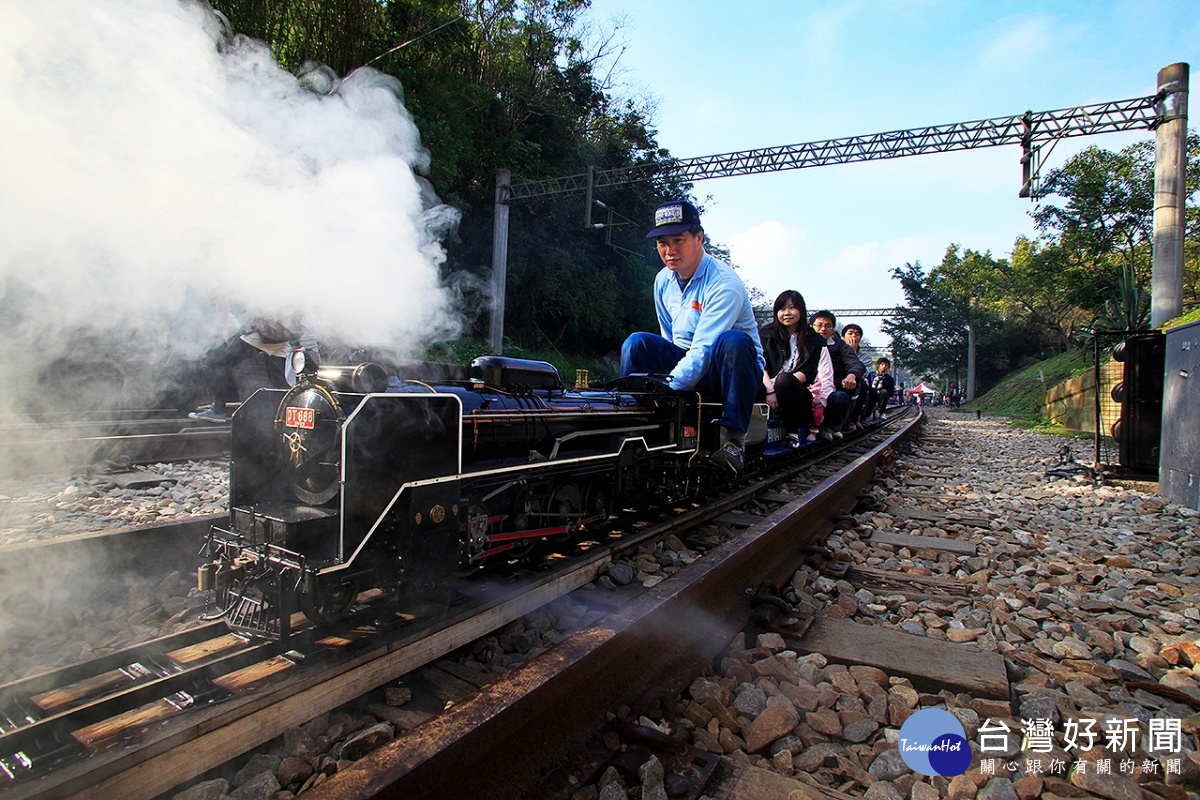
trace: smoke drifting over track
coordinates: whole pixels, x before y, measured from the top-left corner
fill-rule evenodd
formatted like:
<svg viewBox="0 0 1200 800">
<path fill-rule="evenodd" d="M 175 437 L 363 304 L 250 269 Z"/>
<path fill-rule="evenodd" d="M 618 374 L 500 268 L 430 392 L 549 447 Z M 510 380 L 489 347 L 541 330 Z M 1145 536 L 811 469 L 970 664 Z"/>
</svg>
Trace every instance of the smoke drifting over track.
<svg viewBox="0 0 1200 800">
<path fill-rule="evenodd" d="M 456 329 L 450 294 L 440 285 L 438 268 L 445 256 L 439 241 L 458 222 L 455 210 L 442 206 L 414 173 L 429 161 L 394 79 L 364 68 L 341 80 L 319 67 L 298 78 L 278 68 L 265 45 L 227 32 L 211 11 L 196 3 L 171 0 L 59 0 L 0 4 L 0 257 L 0 367 L 10 382 L 30 378 L 50 360 L 66 357 L 141 363 L 147 385 L 171 361 L 196 357 L 235 330 L 226 308 L 244 325 L 257 315 L 307 325 L 319 336 L 408 350 Z"/>
</svg>

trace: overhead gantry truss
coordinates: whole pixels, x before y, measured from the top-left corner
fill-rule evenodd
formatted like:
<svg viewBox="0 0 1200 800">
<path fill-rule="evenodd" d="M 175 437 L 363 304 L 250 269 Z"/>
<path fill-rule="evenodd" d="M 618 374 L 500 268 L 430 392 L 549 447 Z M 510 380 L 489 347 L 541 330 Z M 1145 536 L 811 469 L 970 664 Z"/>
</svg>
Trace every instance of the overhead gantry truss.
<svg viewBox="0 0 1200 800">
<path fill-rule="evenodd" d="M 640 182 L 663 176 L 688 181 L 798 169 L 829 165 L 1016 144 L 1024 148 L 1023 164 L 1033 149 L 1061 138 L 1124 131 L 1153 129 L 1159 118 L 1159 95 L 1056 110 L 961 123 L 940 125 L 685 159 L 669 159 L 658 162 L 511 185 L 506 199 L 510 202 Z"/>
<path fill-rule="evenodd" d="M 1020 197 L 1040 196 L 1036 184 L 1043 147 L 1064 138 L 1134 130 L 1156 130 L 1154 269 L 1152 326 L 1177 316 L 1182 311 L 1183 237 L 1187 104 L 1190 65 L 1179 62 L 1158 71 L 1157 95 L 1036 113 L 1028 111 L 1020 115 L 736 152 L 688 159 L 666 159 L 640 165 L 606 170 L 588 169 L 586 173 L 551 179 L 512 184 L 507 169 L 497 171 L 493 250 L 493 308 L 490 340 L 494 353 L 501 353 L 509 207 L 516 202 L 560 194 L 584 193 L 584 227 L 592 228 L 591 213 L 596 189 L 669 177 L 682 182 L 830 165 L 1016 144 L 1022 146 Z M 973 337 L 968 366 L 968 400 L 974 396 Z M 889 316 L 890 309 L 857 309 L 859 316 Z"/>
</svg>

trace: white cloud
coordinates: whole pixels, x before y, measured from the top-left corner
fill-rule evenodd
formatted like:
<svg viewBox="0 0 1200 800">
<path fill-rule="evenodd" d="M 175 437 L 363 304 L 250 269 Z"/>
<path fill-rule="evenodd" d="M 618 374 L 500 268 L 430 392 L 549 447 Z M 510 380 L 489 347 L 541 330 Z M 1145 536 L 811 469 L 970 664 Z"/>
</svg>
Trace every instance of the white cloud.
<svg viewBox="0 0 1200 800">
<path fill-rule="evenodd" d="M 808 233 L 804 230 L 776 220 L 769 220 L 733 234 L 726 239 L 733 261 L 739 268 L 741 276 L 747 285 L 758 289 L 773 299 L 780 291 L 793 287 L 805 261 L 804 254 L 807 248 Z"/>
<path fill-rule="evenodd" d="M 845 51 L 845 32 L 849 29 L 854 18 L 861 13 L 866 4 L 860 0 L 856 2 L 846 2 L 815 10 L 800 19 L 797 28 L 803 37 L 796 51 L 805 54 L 810 62 L 824 63 L 834 59 L 840 60 Z"/>
<path fill-rule="evenodd" d="M 882 242 L 868 242 L 844 247 L 831 259 L 823 263 L 821 269 L 844 277 L 889 275 L 892 268 L 908 262 L 929 260 L 927 255 L 939 247 L 944 250 L 945 244 L 939 245 L 928 236 L 919 236 L 895 239 Z"/>
<path fill-rule="evenodd" d="M 1030 17 L 1015 17 L 1005 21 L 1006 29 L 992 40 L 981 52 L 977 64 L 982 71 L 989 73 L 1009 73 L 1025 71 L 1044 61 L 1056 52 L 1060 52 L 1067 32 L 1061 29 L 1056 18 L 1044 14 Z"/>
</svg>

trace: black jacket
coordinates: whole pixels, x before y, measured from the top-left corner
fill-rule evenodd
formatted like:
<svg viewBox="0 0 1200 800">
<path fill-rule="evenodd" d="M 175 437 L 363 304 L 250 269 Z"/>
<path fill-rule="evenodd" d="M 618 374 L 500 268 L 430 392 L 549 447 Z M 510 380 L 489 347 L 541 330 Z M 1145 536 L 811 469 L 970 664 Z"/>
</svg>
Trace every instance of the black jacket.
<svg viewBox="0 0 1200 800">
<path fill-rule="evenodd" d="M 773 378 L 777 376 L 790 356 L 790 339 L 779 338 L 777 325 L 769 324 L 760 329 L 760 339 L 762 343 L 767 374 Z M 804 341 L 808 350 L 807 356 L 795 371 L 803 373 L 809 383 L 815 378 L 818 370 L 821 348 L 826 346 L 825 340 L 807 325 L 805 326 Z"/>
<path fill-rule="evenodd" d="M 895 381 L 893 376 L 889 373 L 885 373 L 881 374 L 876 371 L 872 371 L 871 376 L 872 386 L 886 398 L 890 398 L 895 391 Z"/>
<path fill-rule="evenodd" d="M 844 342 L 835 332 L 831 342 L 833 343 L 828 345 L 833 366 L 835 390 L 842 389 L 842 381 L 850 372 L 855 375 L 860 385 L 862 385 L 866 376 L 866 367 L 852 347 Z"/>
</svg>

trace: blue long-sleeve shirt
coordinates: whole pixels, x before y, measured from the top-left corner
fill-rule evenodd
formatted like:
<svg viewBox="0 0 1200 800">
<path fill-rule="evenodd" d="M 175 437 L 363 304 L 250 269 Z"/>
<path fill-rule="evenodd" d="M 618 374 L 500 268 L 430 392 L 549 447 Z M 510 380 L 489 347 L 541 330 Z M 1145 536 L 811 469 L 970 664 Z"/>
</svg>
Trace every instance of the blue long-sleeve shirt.
<svg viewBox="0 0 1200 800">
<path fill-rule="evenodd" d="M 657 275 L 655 281 L 655 303 L 662 336 L 687 352 L 670 373 L 671 387 L 683 390 L 691 389 L 699 382 L 709 367 L 712 349 L 718 336 L 728 330 L 742 330 L 750 336 L 757 350 L 758 370 L 762 371 L 765 363 L 757 326 L 744 283 L 731 267 L 705 253 L 687 285 L 682 290 L 674 272 L 664 267 Z"/>
</svg>

